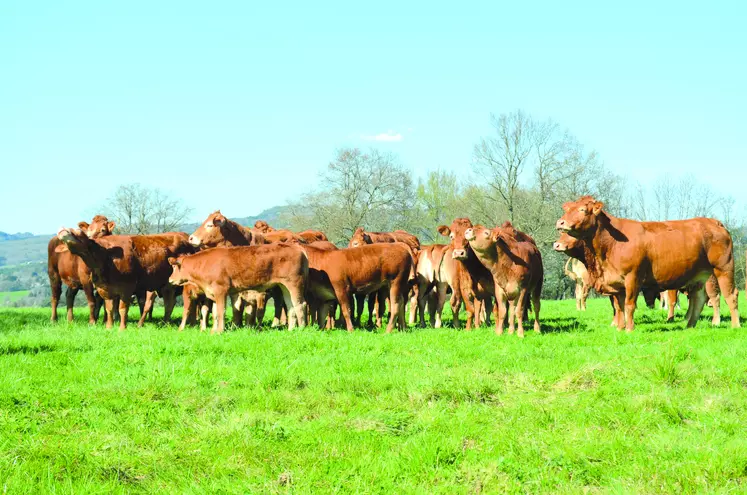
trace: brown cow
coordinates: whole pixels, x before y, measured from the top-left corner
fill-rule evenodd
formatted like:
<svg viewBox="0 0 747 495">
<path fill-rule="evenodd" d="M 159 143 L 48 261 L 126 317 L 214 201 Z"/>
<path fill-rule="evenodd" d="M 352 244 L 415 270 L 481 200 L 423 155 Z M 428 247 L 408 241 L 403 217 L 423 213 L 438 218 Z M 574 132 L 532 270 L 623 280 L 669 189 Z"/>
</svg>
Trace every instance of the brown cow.
<svg viewBox="0 0 747 495">
<path fill-rule="evenodd" d="M 89 323 L 94 324 L 97 319 L 101 301 L 93 286 L 90 270 L 81 258 L 73 254 L 69 250 L 57 249 L 64 244 L 55 236 L 48 243 L 48 274 L 50 282 L 51 292 L 52 322 L 57 322 L 57 309 L 61 293 L 61 288 L 63 281 L 68 287 L 66 293 L 67 321 L 73 321 L 73 308 L 75 296 L 79 290 L 83 289 L 87 299 L 89 308 Z M 116 223 L 108 220 L 104 215 L 96 215 L 90 224 L 81 221 L 78 225 L 81 230 L 85 231 L 90 238 L 98 238 L 111 235 Z"/>
<path fill-rule="evenodd" d="M 602 210 L 604 204 L 589 196 L 563 205 L 565 213 L 557 222 L 556 227 L 574 237 L 582 238 L 588 241 L 596 259 L 596 276 L 614 288 L 625 290 L 625 311 L 626 329 L 631 332 L 634 327 L 633 319 L 638 293 L 642 288 L 677 289 L 685 287 L 689 290 L 689 299 L 693 309 L 687 324 L 689 328 L 696 324 L 705 303 L 704 284 L 710 275 L 714 274 L 730 309 L 733 327 L 740 327 L 737 303 L 737 290 L 734 284 L 734 270 L 733 247 L 731 236 L 720 221 L 705 218 L 660 222 L 641 222 L 613 217 Z"/>
<path fill-rule="evenodd" d="M 421 246 L 419 239 L 415 236 L 403 230 L 396 230 L 392 232 L 367 232 L 362 227 L 358 227 L 355 231 L 349 242 L 349 247 L 358 247 L 365 244 L 402 242 L 410 247 L 413 257 L 417 257 Z M 410 324 L 414 324 L 416 311 L 418 303 L 417 285 L 416 284 L 414 293 L 410 301 Z M 369 323 L 373 311 L 378 311 L 377 307 L 382 301 L 376 298 L 377 294 L 371 294 L 368 299 Z M 363 309 L 363 304 L 364 298 L 357 294 L 356 299 L 357 310 L 356 315 L 356 320 L 359 324 Z"/>
<path fill-rule="evenodd" d="M 451 257 L 448 245 L 435 244 L 422 246 L 418 256 L 416 272 L 417 288 L 417 304 L 421 327 L 425 327 L 425 306 L 427 300 L 431 326 L 439 329 L 442 325 L 442 312 L 446 299 L 448 289 L 457 285 L 451 277 L 456 273 L 455 260 Z"/>
<path fill-rule="evenodd" d="M 569 258 L 564 267 L 564 274 L 575 283 L 575 291 L 576 307 L 578 311 L 586 311 L 586 301 L 591 288 L 590 283 L 590 279 L 588 271 L 584 265 L 580 260 L 570 257 Z"/>
<path fill-rule="evenodd" d="M 348 332 L 354 329 L 350 304 L 353 291 L 365 294 L 375 292 L 387 287 L 391 308 L 391 316 L 387 326 L 387 332 L 391 332 L 395 325 L 400 329 L 404 329 L 404 299 L 408 292 L 408 282 L 412 274 L 413 260 L 409 247 L 401 242 L 385 246 L 380 244 L 366 245 L 354 248 L 326 251 L 309 246 L 305 248 L 309 257 L 310 275 L 310 295 L 321 304 L 320 321 L 324 321 L 328 310 L 328 303 L 338 300 Z M 380 305 L 378 316 L 380 321 L 383 305 Z"/>
<path fill-rule="evenodd" d="M 161 290 L 169 285 L 168 278 L 172 270 L 166 258 L 194 251 L 188 242 L 187 234 L 178 232 L 150 235 L 112 235 L 93 240 L 80 230 L 63 228 L 58 233 L 58 237 L 72 253 L 81 257 L 91 270 L 93 283 L 105 302 L 107 313 L 107 328 L 111 328 L 113 323 L 114 301 L 119 298 L 120 329 L 125 329 L 130 302 L 133 295 L 144 296 L 146 292 Z M 142 325 L 152 303 L 152 298 L 148 297 L 138 325 Z"/>
<path fill-rule="evenodd" d="M 487 305 L 486 310 L 486 324 L 489 324 L 489 317 L 490 311 L 487 310 L 492 304 L 492 299 L 495 293 L 495 288 L 492 274 L 477 258 L 464 235 L 466 230 L 474 226 L 468 218 L 456 218 L 449 227 L 444 225 L 438 226 L 438 233 L 451 239 L 444 257 L 450 257 L 457 262 L 450 265 L 451 271 L 450 278 L 453 282 L 451 304 L 454 317 L 455 327 L 459 325 L 458 314 L 462 301 L 464 302 L 467 319 L 466 329 L 471 329 L 474 321 L 474 326 L 480 326 L 480 316 L 483 305 Z M 494 308 L 494 315 L 499 309 Z"/>
<path fill-rule="evenodd" d="M 294 328 L 296 320 L 301 328 L 306 325 L 306 305 L 304 297 L 308 276 L 308 257 L 300 247 L 286 244 L 273 244 L 258 246 L 221 247 L 202 251 L 188 256 L 172 257 L 168 260 L 174 270 L 168 281 L 174 284 L 194 283 L 211 299 L 216 302 L 216 313 L 214 319 L 213 332 L 223 332 L 224 328 L 226 298 L 230 294 L 239 294 L 245 291 L 266 291 L 274 287 L 279 287 L 289 311 L 289 330 Z"/>
<path fill-rule="evenodd" d="M 280 229 L 283 234 L 273 236 L 269 236 L 272 242 L 292 242 L 294 239 L 296 242 L 309 243 L 316 241 L 328 241 L 327 236 L 321 231 L 310 229 L 305 230 L 296 234 L 284 229 Z M 254 225 L 255 229 L 260 232 L 266 234 L 272 232 L 277 232 L 278 230 L 272 227 L 266 222 L 262 220 L 257 220 Z"/>
<path fill-rule="evenodd" d="M 543 276 L 542 258 L 534 240 L 525 233 L 515 230 L 510 222 L 506 222 L 501 226 L 491 230 L 479 225 L 467 229 L 464 234 L 479 261 L 489 269 L 493 277 L 496 297 L 496 305 L 499 311 L 496 320 L 496 333 L 503 334 L 505 304 L 504 297 L 509 302 L 509 334 L 514 333 L 514 321 L 517 320 L 517 335 L 522 339 L 524 335 L 523 322 L 525 311 L 525 305 L 531 299 L 535 317 L 534 322 L 534 331 L 540 333 L 539 315 Z"/>
</svg>

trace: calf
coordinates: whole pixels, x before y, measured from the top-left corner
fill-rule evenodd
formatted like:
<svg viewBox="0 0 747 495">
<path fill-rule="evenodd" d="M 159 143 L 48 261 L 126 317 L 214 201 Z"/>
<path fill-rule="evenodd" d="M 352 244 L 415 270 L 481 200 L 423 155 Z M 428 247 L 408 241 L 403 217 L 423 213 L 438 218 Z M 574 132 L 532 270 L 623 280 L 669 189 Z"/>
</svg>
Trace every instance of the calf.
<svg viewBox="0 0 747 495">
<path fill-rule="evenodd" d="M 444 225 L 438 226 L 438 232 L 442 235 L 450 238 L 450 243 L 444 256 L 449 256 L 456 262 L 451 265 L 453 271 L 450 275 L 453 289 L 451 303 L 455 325 L 459 324 L 458 315 L 460 306 L 463 300 L 467 314 L 466 329 L 471 329 L 473 325 L 479 326 L 482 307 L 486 306 L 486 323 L 490 324 L 488 319 L 491 312 L 487 310 L 492 304 L 492 298 L 495 293 L 495 288 L 492 274 L 477 258 L 465 236 L 466 230 L 474 226 L 468 218 L 456 218 L 449 227 Z M 497 315 L 498 308 L 496 306 L 493 313 Z"/>
<path fill-rule="evenodd" d="M 388 245 L 375 244 L 339 250 L 325 251 L 309 246 L 305 248 L 309 258 L 310 297 L 314 298 L 322 304 L 319 320 L 324 322 L 328 309 L 328 304 L 337 299 L 348 331 L 352 332 L 354 328 L 350 304 L 353 292 L 359 292 L 364 294 L 376 292 L 383 288 L 387 288 L 391 307 L 391 316 L 387 326 L 387 332 L 391 332 L 395 325 L 400 329 L 404 329 L 404 299 L 408 292 L 408 284 L 413 266 L 413 260 L 409 247 L 401 242 Z M 380 320 L 383 305 L 380 306 L 378 315 Z"/>
<path fill-rule="evenodd" d="M 491 230 L 479 225 L 467 229 L 464 235 L 479 260 L 492 273 L 496 295 L 496 305 L 499 311 L 496 321 L 496 333 L 502 334 L 504 321 L 504 297 L 509 301 L 509 335 L 514 332 L 514 320 L 518 320 L 517 333 L 521 339 L 524 335 L 523 322 L 525 309 L 530 297 L 534 311 L 534 331 L 540 333 L 539 315 L 540 311 L 540 301 L 543 279 L 543 267 L 540 253 L 533 239 L 522 232 L 515 230 L 509 221 Z"/>
<path fill-rule="evenodd" d="M 722 223 L 714 219 L 702 218 L 661 222 L 646 222 L 617 218 L 603 211 L 603 204 L 590 196 L 562 205 L 565 213 L 557 222 L 556 227 L 572 236 L 586 240 L 591 248 L 596 261 L 596 276 L 614 288 L 625 290 L 625 311 L 626 329 L 631 332 L 634 327 L 634 315 L 638 293 L 643 288 L 675 289 L 687 288 L 692 309 L 687 324 L 689 328 L 696 324 L 705 303 L 704 284 L 710 275 L 714 274 L 730 310 L 733 327 L 740 327 L 737 303 L 737 290 L 734 284 L 734 269 L 733 246 L 731 236 Z"/>
<path fill-rule="evenodd" d="M 67 321 L 73 321 L 73 308 L 75 296 L 79 290 L 83 289 L 87 299 L 89 308 L 89 323 L 94 324 L 97 319 L 101 301 L 94 288 L 91 278 L 91 271 L 82 259 L 66 249 L 62 249 L 63 243 L 55 236 L 48 242 L 48 273 L 51 291 L 51 322 L 57 322 L 57 309 L 61 293 L 62 282 L 69 287 L 66 293 Z M 116 223 L 108 220 L 104 215 L 96 215 L 90 224 L 86 222 L 80 222 L 77 226 L 91 238 L 99 238 L 111 235 Z"/>
<path fill-rule="evenodd" d="M 414 257 L 416 257 L 421 246 L 419 239 L 415 236 L 403 230 L 398 230 L 391 232 L 366 232 L 362 227 L 358 227 L 355 231 L 349 243 L 349 247 L 358 247 L 366 244 L 403 242 L 410 248 Z M 415 285 L 413 294 L 411 299 L 410 324 L 415 323 L 415 317 L 418 300 L 417 285 Z M 376 299 L 377 294 L 371 294 L 368 301 L 369 319 L 370 323 L 373 310 L 379 312 L 375 308 L 382 302 Z M 363 309 L 364 298 L 360 295 L 356 295 L 357 315 L 356 320 L 359 324 Z"/>
<path fill-rule="evenodd" d="M 220 247 L 203 251 L 187 256 L 171 257 L 168 261 L 174 270 L 168 281 L 178 285 L 193 283 L 211 299 L 216 302 L 216 313 L 214 319 L 213 332 L 223 332 L 224 326 L 226 297 L 231 294 L 239 294 L 245 291 L 266 291 L 274 287 L 279 287 L 289 311 L 289 330 L 293 329 L 296 318 L 300 327 L 304 327 L 306 323 L 306 305 L 304 297 L 309 269 L 308 259 L 303 249 L 297 246 L 282 244 L 256 246 Z"/>
<path fill-rule="evenodd" d="M 590 289 L 590 279 L 588 271 L 581 261 L 570 257 L 569 258 L 565 265 L 564 270 L 565 275 L 575 283 L 575 297 L 577 310 L 582 311 L 586 311 L 586 302 Z"/>
<path fill-rule="evenodd" d="M 151 235 L 113 235 L 91 240 L 82 230 L 62 228 L 58 233 L 58 237 L 72 253 L 82 258 L 91 271 L 91 278 L 98 292 L 105 301 L 107 313 L 106 328 L 111 328 L 113 323 L 114 301 L 119 299 L 120 329 L 126 329 L 127 315 L 132 295 L 144 296 L 146 292 L 164 289 L 167 285 L 171 269 L 167 257 L 193 252 L 193 247 L 187 242 L 188 236 L 184 233 L 170 233 Z M 153 300 L 149 297 L 137 325 L 141 326 Z"/>
</svg>

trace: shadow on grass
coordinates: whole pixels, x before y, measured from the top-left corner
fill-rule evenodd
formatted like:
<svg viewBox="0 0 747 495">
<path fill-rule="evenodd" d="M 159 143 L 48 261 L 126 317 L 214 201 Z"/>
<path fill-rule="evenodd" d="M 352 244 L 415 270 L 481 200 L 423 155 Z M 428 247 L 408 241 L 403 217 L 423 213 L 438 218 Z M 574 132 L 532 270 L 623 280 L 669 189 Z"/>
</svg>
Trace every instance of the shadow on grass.
<svg viewBox="0 0 747 495">
<path fill-rule="evenodd" d="M 10 345 L 6 347 L 0 347 L 0 355 L 6 355 L 25 354 L 34 355 L 47 352 L 53 352 L 57 350 L 56 346 L 46 344 L 32 345 L 27 345 L 23 344 L 21 345 Z"/>
<path fill-rule="evenodd" d="M 541 328 L 543 333 L 559 333 L 582 332 L 590 332 L 592 329 L 588 326 L 586 322 L 575 317 L 557 317 L 553 318 L 544 318 L 540 319 Z"/>
</svg>

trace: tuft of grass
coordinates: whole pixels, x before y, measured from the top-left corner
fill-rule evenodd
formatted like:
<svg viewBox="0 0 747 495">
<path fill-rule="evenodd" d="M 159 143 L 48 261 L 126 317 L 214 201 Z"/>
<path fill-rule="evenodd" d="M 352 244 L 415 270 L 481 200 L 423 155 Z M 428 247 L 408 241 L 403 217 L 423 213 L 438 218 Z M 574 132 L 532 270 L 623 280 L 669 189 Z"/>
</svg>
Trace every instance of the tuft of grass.
<svg viewBox="0 0 747 495">
<path fill-rule="evenodd" d="M 542 336 L 529 331 L 524 341 L 483 327 L 472 331 L 425 328 L 387 335 L 381 331 L 326 331 L 312 328 L 295 331 L 238 328 L 218 336 L 154 322 L 122 332 L 87 325 L 86 308 L 76 309 L 76 323 L 48 323 L 49 309 L 2 309 L 0 313 L 0 476 L 3 493 L 205 493 L 384 493 L 579 493 L 742 492 L 747 481 L 747 437 L 744 428 L 747 405 L 747 335 L 744 330 L 710 326 L 710 309 L 695 329 L 684 329 L 684 308 L 669 325 L 663 312 L 639 307 L 636 330 L 631 335 L 609 327 L 611 312 L 607 300 L 595 299 L 584 313 L 575 312 L 575 301 L 543 301 Z"/>
</svg>

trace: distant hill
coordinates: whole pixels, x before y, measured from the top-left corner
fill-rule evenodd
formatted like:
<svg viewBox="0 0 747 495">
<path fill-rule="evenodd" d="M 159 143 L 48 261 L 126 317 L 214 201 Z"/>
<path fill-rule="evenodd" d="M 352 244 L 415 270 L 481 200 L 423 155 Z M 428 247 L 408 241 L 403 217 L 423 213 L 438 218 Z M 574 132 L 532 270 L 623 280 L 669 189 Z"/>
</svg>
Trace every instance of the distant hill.
<svg viewBox="0 0 747 495">
<path fill-rule="evenodd" d="M 47 262 L 47 244 L 54 234 L 36 236 L 29 233 L 7 234 L 0 231 L 0 266 L 18 265 L 37 262 Z M 256 221 L 260 219 L 264 220 L 274 227 L 281 227 L 285 226 L 280 222 L 280 217 L 286 206 L 276 206 L 263 211 L 255 216 L 233 218 L 231 219 L 245 226 L 253 226 Z M 180 230 L 191 233 L 198 227 L 200 223 L 183 224 Z"/>
<path fill-rule="evenodd" d="M 35 236 L 31 233 L 27 232 L 22 233 L 10 234 L 0 231 L 0 242 L 8 241 L 26 239 Z"/>
</svg>

